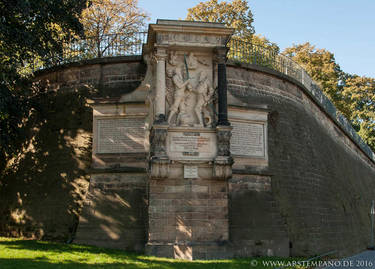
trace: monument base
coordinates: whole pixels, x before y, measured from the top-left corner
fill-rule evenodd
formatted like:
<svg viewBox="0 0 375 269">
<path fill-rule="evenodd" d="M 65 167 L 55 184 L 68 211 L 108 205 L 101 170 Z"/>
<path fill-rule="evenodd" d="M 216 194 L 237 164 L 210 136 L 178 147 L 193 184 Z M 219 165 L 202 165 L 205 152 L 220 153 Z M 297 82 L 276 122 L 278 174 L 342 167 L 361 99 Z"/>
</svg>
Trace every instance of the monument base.
<svg viewBox="0 0 375 269">
<path fill-rule="evenodd" d="M 179 258 L 184 259 L 207 259 L 223 257 L 227 250 L 226 245 L 229 237 L 228 210 L 228 182 L 225 180 L 212 178 L 212 174 L 213 164 L 204 163 L 200 164 L 196 164 L 196 178 L 184 178 L 185 165 L 180 163 L 175 163 L 169 167 L 169 178 L 159 179 L 149 179 L 149 205 L 148 209 L 149 215 L 147 253 L 155 256 Z M 194 175 L 194 172 L 188 175 Z"/>
</svg>

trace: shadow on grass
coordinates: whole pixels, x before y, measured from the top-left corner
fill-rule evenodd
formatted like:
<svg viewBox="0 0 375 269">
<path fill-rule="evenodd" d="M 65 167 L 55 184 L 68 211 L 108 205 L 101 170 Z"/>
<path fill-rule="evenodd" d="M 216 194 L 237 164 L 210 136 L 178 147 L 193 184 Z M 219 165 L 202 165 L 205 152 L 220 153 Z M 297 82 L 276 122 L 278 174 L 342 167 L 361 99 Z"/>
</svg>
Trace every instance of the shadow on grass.
<svg viewBox="0 0 375 269">
<path fill-rule="evenodd" d="M 47 269 L 51 268 L 52 269 L 59 268 L 63 269 L 88 268 L 115 268 L 113 269 L 122 268 L 130 269 L 151 268 L 173 268 L 167 266 L 149 267 L 146 265 L 129 264 L 121 263 L 113 263 L 109 264 L 103 263 L 89 264 L 85 263 L 81 263 L 67 260 L 62 263 L 52 263 L 47 260 L 49 259 L 37 258 L 35 259 L 0 259 L 0 268 L 5 269 L 27 268 L 28 269 L 34 268 Z"/>
<path fill-rule="evenodd" d="M 43 269 L 56 268 L 66 269 L 81 268 L 90 268 L 119 269 L 121 268 L 132 269 L 153 268 L 158 269 L 171 269 L 175 268 L 180 269 L 196 269 L 200 268 L 215 269 L 225 269 L 257 268 L 251 266 L 250 263 L 233 260 L 225 262 L 206 262 L 202 261 L 184 262 L 178 261 L 174 262 L 170 261 L 146 261 L 142 259 L 139 259 L 131 261 L 127 260 L 122 263 L 119 262 L 115 263 L 98 263 L 92 264 L 76 262 L 77 261 L 66 260 L 61 263 L 52 263 L 46 258 L 24 259 L 0 259 L 0 269 L 27 268 L 39 268 Z"/>
<path fill-rule="evenodd" d="M 131 269 L 152 268 L 168 269 L 172 268 L 183 269 L 210 268 L 216 269 L 233 268 L 257 268 L 251 266 L 251 259 L 238 259 L 217 261 L 185 261 L 160 258 L 145 256 L 134 253 L 129 253 L 121 250 L 98 248 L 98 247 L 79 245 L 71 245 L 58 243 L 28 240 L 5 240 L 0 242 L 0 248 L 5 249 L 10 258 L 0 254 L 0 269 L 6 269 L 15 268 L 19 269 L 26 268 L 60 268 L 64 269 L 75 268 L 103 268 L 107 269 L 112 268 L 116 269 L 121 268 Z M 59 255 L 60 259 L 55 259 L 56 255 Z"/>
<path fill-rule="evenodd" d="M 51 242 L 44 241 L 26 240 L 13 240 L 11 241 L 0 241 L 0 245 L 6 246 L 6 248 L 11 249 L 27 250 L 36 251 L 59 252 L 73 252 L 71 251 L 78 252 L 88 252 L 92 254 L 99 254 L 105 253 L 113 255 L 115 254 L 127 256 L 136 256 L 136 253 L 125 254 L 124 251 L 113 249 L 102 248 L 91 246 L 72 244 L 66 244 Z"/>
</svg>

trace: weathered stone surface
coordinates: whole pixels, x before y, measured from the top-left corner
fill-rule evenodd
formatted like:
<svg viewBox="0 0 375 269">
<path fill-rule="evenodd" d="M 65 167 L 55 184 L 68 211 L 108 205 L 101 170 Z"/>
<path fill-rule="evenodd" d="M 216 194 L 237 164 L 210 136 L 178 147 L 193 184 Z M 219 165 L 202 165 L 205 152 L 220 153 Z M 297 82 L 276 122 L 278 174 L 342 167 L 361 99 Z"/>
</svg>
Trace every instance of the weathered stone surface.
<svg viewBox="0 0 375 269">
<path fill-rule="evenodd" d="M 140 252 L 144 251 L 144 247 L 146 240 L 147 215 L 146 186 L 146 174 L 119 174 L 113 173 L 111 174 L 96 174 L 91 177 L 90 187 L 80 219 L 78 228 L 74 242 L 76 243 L 123 249 Z"/>
<path fill-rule="evenodd" d="M 229 182 L 229 198 L 230 232 L 231 243 L 233 242 L 233 249 L 236 256 L 255 256 L 259 255 L 264 256 L 289 256 L 289 239 L 286 222 L 281 213 L 276 200 L 273 196 L 271 185 L 271 176 L 249 175 L 234 175 Z"/>
<path fill-rule="evenodd" d="M 157 254 L 164 250 L 157 250 L 159 245 L 164 249 L 169 244 L 175 244 L 173 257 L 189 259 L 196 259 L 196 249 L 195 244 L 204 244 L 208 242 L 225 242 L 229 240 L 228 227 L 228 204 L 227 195 L 228 189 L 226 181 L 218 181 L 211 179 L 189 179 L 180 178 L 176 179 L 151 180 L 149 187 L 150 196 L 149 213 L 149 237 L 146 249 L 149 254 Z M 218 245 L 217 249 L 221 249 Z"/>
<path fill-rule="evenodd" d="M 368 210 L 375 193 L 373 179 L 375 175 L 374 164 L 338 126 L 321 109 L 300 87 L 269 74 L 235 67 L 228 67 L 228 76 L 230 97 L 229 104 L 254 109 L 266 105 L 269 111 L 268 147 L 269 163 L 267 168 L 258 169 L 253 165 L 246 166 L 246 161 L 235 158 L 234 172 L 238 173 L 266 177 L 270 175 L 271 184 L 266 183 L 262 186 L 257 178 L 245 184 L 237 180 L 236 173 L 230 185 L 230 209 L 231 237 L 234 242 L 244 239 L 249 246 L 245 252 L 252 253 L 259 251 L 264 254 L 268 243 L 262 243 L 263 247 L 250 246 L 254 240 L 272 240 L 277 245 L 288 246 L 286 238 L 289 238 L 290 254 L 294 256 L 308 256 L 337 249 L 339 255 L 348 255 L 366 247 L 368 243 L 369 225 Z M 240 248 L 236 249 L 241 253 Z"/>
<path fill-rule="evenodd" d="M 9 236 L 51 240 L 68 241 L 74 233 L 78 223 L 78 219 L 84 198 L 88 188 L 89 176 L 87 172 L 91 162 L 92 117 L 89 107 L 85 106 L 85 98 L 91 94 L 86 88 L 42 94 L 43 97 L 34 99 L 34 105 L 41 108 L 29 115 L 23 135 L 23 141 L 19 141 L 22 146 L 20 153 L 10 162 L 7 171 L 0 171 L 0 236 Z"/>
</svg>

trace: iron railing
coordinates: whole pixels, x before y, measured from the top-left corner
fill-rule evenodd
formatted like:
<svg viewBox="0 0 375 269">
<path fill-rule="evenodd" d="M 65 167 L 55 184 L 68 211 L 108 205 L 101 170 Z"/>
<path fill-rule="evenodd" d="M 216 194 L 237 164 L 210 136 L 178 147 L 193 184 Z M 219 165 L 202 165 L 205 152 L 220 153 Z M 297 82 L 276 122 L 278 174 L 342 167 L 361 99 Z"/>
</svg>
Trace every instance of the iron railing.
<svg viewBox="0 0 375 269">
<path fill-rule="evenodd" d="M 275 70 L 288 76 L 293 78 L 305 86 L 310 86 L 312 81 L 311 77 L 307 73 L 300 65 L 295 62 L 290 58 L 278 53 L 278 51 L 270 47 L 266 47 L 235 39 L 231 39 L 229 46 L 228 59 L 234 62 L 244 63 L 266 67 Z"/>
<path fill-rule="evenodd" d="M 35 62 L 26 64 L 26 69 L 30 72 L 70 63 L 99 58 L 138 55 L 142 55 L 142 45 L 146 42 L 147 36 L 147 32 L 137 32 L 133 33 L 127 33 L 111 34 L 105 35 L 99 39 L 95 37 L 90 37 L 66 43 L 63 47 L 63 52 L 59 54 L 53 55 L 45 59 L 35 59 Z M 265 47 L 236 39 L 232 39 L 228 44 L 230 49 L 228 55 L 228 59 L 235 62 L 251 64 L 266 67 L 280 72 L 295 79 L 305 85 L 310 85 L 312 81 L 310 77 L 304 69 L 294 61 L 287 57 L 278 53 L 275 49 L 269 47 Z"/>
<path fill-rule="evenodd" d="M 64 44 L 62 53 L 56 54 L 44 59 L 37 59 L 32 63 L 27 63 L 26 68 L 33 72 L 43 69 L 75 62 L 100 58 L 109 57 L 140 55 L 142 54 L 142 44 L 146 43 L 147 32 L 137 32 L 133 33 L 108 34 L 99 38 L 95 37 L 90 37 L 69 42 Z"/>
</svg>

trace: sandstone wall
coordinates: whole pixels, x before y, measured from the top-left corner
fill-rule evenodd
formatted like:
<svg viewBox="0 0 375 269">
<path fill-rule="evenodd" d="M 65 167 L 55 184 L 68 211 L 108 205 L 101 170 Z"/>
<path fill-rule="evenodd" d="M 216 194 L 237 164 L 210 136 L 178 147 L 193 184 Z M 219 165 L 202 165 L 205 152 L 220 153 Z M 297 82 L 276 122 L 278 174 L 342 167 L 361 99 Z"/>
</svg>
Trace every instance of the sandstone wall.
<svg viewBox="0 0 375 269">
<path fill-rule="evenodd" d="M 24 132 L 25 138 L 22 142 L 22 153 L 10 162 L 6 171 L 1 175 L 0 186 L 0 234 L 4 236 L 20 236 L 67 241 L 71 241 L 76 231 L 78 220 L 89 185 L 92 148 L 92 110 L 90 104 L 94 98 L 116 100 L 120 95 L 134 90 L 141 81 L 145 71 L 145 66 L 141 62 L 139 57 L 124 57 L 113 59 L 104 59 L 75 64 L 45 71 L 37 74 L 36 78 L 46 84 L 46 90 L 37 95 L 32 101 L 35 108 L 30 112 Z M 146 218 L 137 208 L 142 208 L 142 199 L 145 190 L 144 183 L 134 183 L 134 191 L 129 191 L 124 187 L 116 200 L 135 206 L 135 210 L 123 207 L 122 217 L 132 222 L 123 225 L 133 228 L 135 225 L 142 235 L 140 240 L 144 240 L 145 228 L 137 223 L 146 223 L 139 219 Z M 106 193 L 113 191 L 111 187 L 105 190 L 103 195 L 97 199 L 106 199 Z M 135 237 L 134 230 L 129 230 L 128 235 Z"/>
<path fill-rule="evenodd" d="M 309 256 L 337 250 L 339 255 L 347 255 L 363 249 L 368 245 L 370 228 L 369 207 L 375 196 L 375 168 L 372 160 L 321 107 L 301 85 L 271 70 L 227 64 L 229 110 L 235 108 L 256 110 L 261 108 L 268 112 L 268 162 L 236 157 L 233 169 L 233 177 L 228 183 L 229 202 L 228 206 L 230 246 L 235 256 L 264 255 L 278 255 Z M 137 87 L 145 73 L 145 65 L 136 57 L 77 64 L 39 74 L 39 78 L 49 82 L 48 91 L 37 98 L 40 109 L 31 114 L 25 136 L 23 153 L 15 158 L 1 179 L 0 194 L 0 234 L 16 236 L 20 235 L 48 239 L 69 240 L 75 234 L 79 215 L 83 224 L 77 234 L 78 242 L 143 251 L 147 233 L 148 212 L 146 174 L 145 154 L 133 156 L 107 154 L 100 157 L 106 164 L 92 168 L 92 110 L 89 103 L 98 100 L 116 105 L 121 95 L 131 92 Z M 160 191 L 170 192 L 179 199 L 163 201 L 159 203 L 180 202 L 182 207 L 192 207 L 190 198 L 178 197 L 178 184 L 165 182 Z M 199 220 L 191 219 L 198 231 L 205 224 Z M 209 219 L 210 212 L 196 213 Z M 81 212 L 84 201 L 91 206 Z M 154 213 L 155 223 L 159 212 Z M 89 180 L 92 186 L 88 192 Z"/>
<path fill-rule="evenodd" d="M 249 212 L 248 233 L 244 234 L 245 230 L 233 228 L 244 224 L 241 219 L 232 217 L 232 238 L 256 238 L 262 234 L 264 239 L 284 236 L 280 225 L 284 224 L 289 242 L 290 254 L 294 256 L 309 256 L 336 250 L 338 255 L 346 255 L 365 249 L 369 242 L 370 227 L 369 208 L 375 196 L 375 174 L 374 163 L 355 144 L 306 93 L 305 89 L 277 76 L 254 69 L 254 67 L 246 68 L 235 66 L 228 66 L 228 89 L 230 93 L 229 106 L 253 108 L 264 104 L 269 111 L 268 126 L 268 152 L 269 162 L 268 166 L 258 167 L 251 165 L 236 169 L 235 163 L 233 172 L 250 177 L 258 175 L 259 181 L 266 185 L 266 190 L 247 189 L 239 186 L 235 179 L 239 176 L 234 174 L 232 181 L 231 201 L 237 208 L 230 208 L 231 212 Z M 266 223 L 258 222 L 265 219 L 264 212 L 271 212 L 276 210 L 279 214 L 267 213 L 269 219 Z"/>
<path fill-rule="evenodd" d="M 83 210 L 80 216 L 80 221 L 74 242 L 84 244 L 142 252 L 146 243 L 147 209 L 147 195 L 146 191 L 147 175 L 142 173 L 100 173 L 91 175 L 90 188 L 87 196 L 85 200 Z"/>
</svg>

